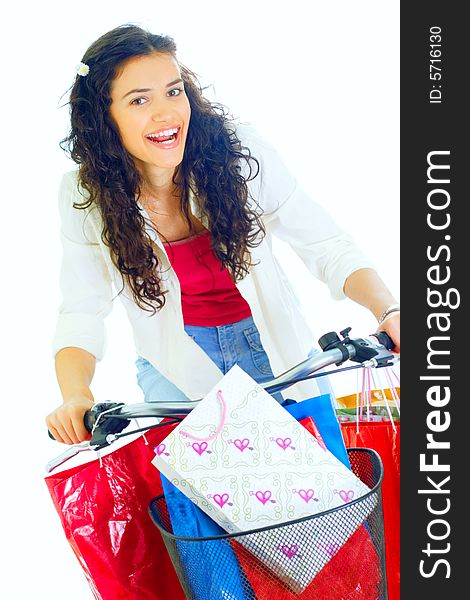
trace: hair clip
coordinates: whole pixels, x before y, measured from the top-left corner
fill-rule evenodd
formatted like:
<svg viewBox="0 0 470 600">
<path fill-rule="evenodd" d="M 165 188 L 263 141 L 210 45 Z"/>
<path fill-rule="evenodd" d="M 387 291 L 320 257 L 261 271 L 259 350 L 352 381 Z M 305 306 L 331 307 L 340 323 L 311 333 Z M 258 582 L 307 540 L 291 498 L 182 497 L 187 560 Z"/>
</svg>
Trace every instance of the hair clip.
<svg viewBox="0 0 470 600">
<path fill-rule="evenodd" d="M 81 62 L 77 65 L 76 69 L 76 73 L 80 76 L 84 77 L 88 75 L 89 71 L 89 66 L 86 64 L 82 62 Z"/>
</svg>

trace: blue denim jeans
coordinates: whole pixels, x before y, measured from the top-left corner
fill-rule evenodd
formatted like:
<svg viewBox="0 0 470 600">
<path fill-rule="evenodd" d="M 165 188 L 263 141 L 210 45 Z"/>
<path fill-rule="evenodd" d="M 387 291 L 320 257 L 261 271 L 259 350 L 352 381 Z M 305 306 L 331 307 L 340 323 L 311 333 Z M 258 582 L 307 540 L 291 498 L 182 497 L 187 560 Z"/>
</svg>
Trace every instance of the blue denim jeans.
<svg viewBox="0 0 470 600">
<path fill-rule="evenodd" d="M 262 346 L 259 333 L 253 319 L 250 317 L 237 322 L 220 326 L 199 326 L 185 325 L 185 331 L 206 353 L 225 375 L 236 363 L 241 368 L 258 383 L 265 383 L 274 377 L 268 357 Z M 140 357 L 136 360 L 137 371 L 137 381 L 143 392 L 145 402 L 185 401 L 189 399 L 184 393 L 167 379 L 144 358 Z M 283 398 L 281 393 L 273 394 L 276 399 L 282 402 Z"/>
</svg>

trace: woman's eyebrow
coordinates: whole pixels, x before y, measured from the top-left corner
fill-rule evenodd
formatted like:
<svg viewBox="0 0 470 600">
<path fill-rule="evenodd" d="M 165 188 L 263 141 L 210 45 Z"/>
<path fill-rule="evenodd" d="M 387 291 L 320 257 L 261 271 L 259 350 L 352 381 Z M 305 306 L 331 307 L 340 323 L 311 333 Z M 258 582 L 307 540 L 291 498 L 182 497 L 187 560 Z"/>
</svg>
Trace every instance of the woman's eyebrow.
<svg viewBox="0 0 470 600">
<path fill-rule="evenodd" d="M 178 78 L 180 79 L 177 79 L 173 81 L 166 85 L 167 88 L 172 86 L 178 83 L 184 82 L 182 78 Z"/>
<path fill-rule="evenodd" d="M 142 93 L 152 91 L 152 88 L 137 88 L 132 90 L 131 90 L 125 94 L 122 98 L 123 99 L 124 99 L 128 96 L 134 93 Z M 182 77 L 171 82 L 166 85 L 166 89 L 178 83 L 184 82 L 183 81 Z"/>
</svg>

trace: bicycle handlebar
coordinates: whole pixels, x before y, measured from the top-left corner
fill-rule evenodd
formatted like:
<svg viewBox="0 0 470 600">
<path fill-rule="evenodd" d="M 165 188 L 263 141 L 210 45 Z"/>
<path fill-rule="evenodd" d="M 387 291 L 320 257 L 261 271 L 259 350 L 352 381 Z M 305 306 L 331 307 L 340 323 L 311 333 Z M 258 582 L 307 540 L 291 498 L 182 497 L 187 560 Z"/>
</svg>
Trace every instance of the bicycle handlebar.
<svg viewBox="0 0 470 600">
<path fill-rule="evenodd" d="M 394 344 L 390 337 L 384 332 L 375 333 L 367 338 L 349 339 L 350 327 L 340 332 L 342 339 L 334 332 L 330 332 L 322 336 L 319 340 L 319 344 L 324 352 L 315 354 L 270 381 L 260 384 L 267 392 L 274 391 L 280 391 L 308 377 L 313 373 L 333 364 L 340 365 L 348 360 L 360 363 L 365 366 L 374 366 L 378 367 L 390 365 L 394 356 L 387 351 L 394 349 Z M 186 416 L 202 399 L 159 403 L 144 403 L 127 405 L 123 403 L 99 403 L 85 413 L 84 418 L 85 427 L 93 436 L 90 443 L 95 447 L 103 447 L 109 445 L 108 436 L 121 432 L 130 423 L 130 419 L 149 417 L 165 418 L 180 417 Z M 54 439 L 49 431 L 50 438 Z"/>
</svg>

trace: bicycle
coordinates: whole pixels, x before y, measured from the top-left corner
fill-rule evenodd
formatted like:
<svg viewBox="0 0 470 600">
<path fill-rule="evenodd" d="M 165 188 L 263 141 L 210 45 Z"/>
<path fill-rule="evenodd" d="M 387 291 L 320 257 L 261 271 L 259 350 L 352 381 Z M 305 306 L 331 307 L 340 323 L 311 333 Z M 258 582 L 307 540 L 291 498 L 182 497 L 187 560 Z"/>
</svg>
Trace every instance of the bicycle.
<svg viewBox="0 0 470 600">
<path fill-rule="evenodd" d="M 223 558 L 227 548 L 237 549 L 237 558 L 251 574 L 251 579 L 261 574 L 264 582 L 257 591 L 256 598 L 262 597 L 262 590 L 274 585 L 272 572 L 250 562 L 253 558 L 246 548 L 250 541 L 256 539 L 258 544 L 275 529 L 285 537 L 285 548 L 294 548 L 292 540 L 312 534 L 312 529 L 327 532 L 342 523 L 350 522 L 352 518 L 365 525 L 354 534 L 356 546 L 362 547 L 363 553 L 372 552 L 378 557 L 377 580 L 378 597 L 386 599 L 386 582 L 383 555 L 383 531 L 380 490 L 383 472 L 380 458 L 373 450 L 349 449 L 348 453 L 353 472 L 370 488 L 370 493 L 341 507 L 291 522 L 235 534 L 228 534 L 211 538 L 184 538 L 173 535 L 164 497 L 157 497 L 151 503 L 149 510 L 152 520 L 161 533 L 187 598 L 198 598 L 198 591 L 193 589 L 194 583 L 181 560 L 181 556 L 213 545 L 211 551 Z M 268 392 L 279 392 L 300 381 L 355 368 L 391 366 L 397 359 L 389 351 L 394 345 L 384 332 L 370 337 L 351 339 L 348 328 L 340 332 L 341 338 L 334 332 L 327 333 L 319 339 L 319 345 L 323 352 L 314 355 L 270 381 L 260 385 Z M 80 452 L 105 448 L 124 436 L 146 431 L 161 424 L 125 431 L 133 419 L 152 417 L 177 422 L 183 419 L 201 400 L 145 404 L 99 403 L 84 415 L 86 427 L 92 434 L 91 440 L 71 447 L 47 465 L 46 470 L 50 472 Z M 347 360 L 360 364 L 323 373 L 317 372 L 333 364 L 340 368 Z M 353 576 L 358 577 L 358 581 L 368 580 L 369 574 L 359 572 Z M 339 551 L 328 564 L 338 563 Z M 325 544 L 331 544 L 332 540 L 325 536 Z M 345 568 L 340 561 L 340 570 Z M 296 598 L 295 594 L 285 598 Z"/>
</svg>

